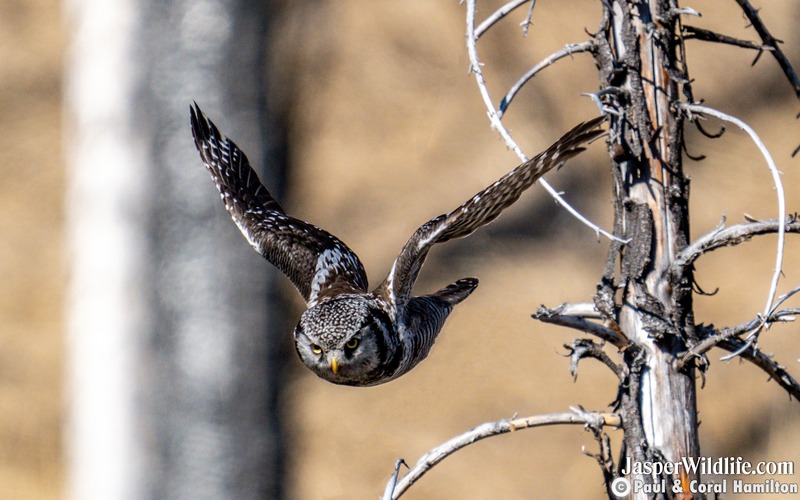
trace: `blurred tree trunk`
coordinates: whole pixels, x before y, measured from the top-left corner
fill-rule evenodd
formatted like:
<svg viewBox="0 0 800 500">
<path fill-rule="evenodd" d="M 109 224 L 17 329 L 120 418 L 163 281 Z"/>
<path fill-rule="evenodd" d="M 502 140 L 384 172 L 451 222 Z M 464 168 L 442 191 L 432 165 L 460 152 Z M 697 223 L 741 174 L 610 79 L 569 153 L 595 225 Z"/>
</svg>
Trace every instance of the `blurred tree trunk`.
<svg viewBox="0 0 800 500">
<path fill-rule="evenodd" d="M 625 446 L 620 466 L 625 467 L 627 457 L 636 462 L 680 461 L 684 457 L 699 457 L 695 377 L 693 367 L 677 368 L 676 355 L 686 349 L 686 339 L 694 338 L 691 286 L 693 282 L 692 269 L 688 265 L 683 276 L 673 277 L 668 271 L 675 257 L 689 242 L 689 181 L 682 171 L 682 118 L 672 105 L 680 101 L 679 86 L 688 84 L 679 54 L 682 46 L 678 15 L 668 0 L 615 0 L 605 5 L 606 24 L 596 37 L 601 70 L 602 88 L 612 95 L 624 118 L 612 119 L 613 164 L 616 232 L 631 241 L 626 245 L 613 244 L 605 275 L 598 289 L 597 305 L 635 346 L 625 353 L 631 374 L 628 384 L 623 384 L 621 398 L 625 435 Z M 698 478 L 691 475 L 664 477 L 669 490 L 676 480 L 685 483 Z M 652 483 L 653 477 L 648 474 L 629 474 L 629 479 Z M 640 492 L 636 498 L 649 497 Z"/>
<path fill-rule="evenodd" d="M 270 47 L 279 2 L 252 0 L 166 0 L 67 0 L 65 8 L 72 40 L 67 65 L 66 120 L 69 171 L 68 232 L 71 254 L 71 289 L 67 309 L 68 321 L 70 418 L 67 429 L 69 495 L 74 499 L 167 498 L 279 498 L 283 497 L 284 457 L 278 400 L 288 339 L 276 271 L 251 250 L 227 216 L 194 147 L 188 122 L 189 106 L 194 99 L 245 146 L 254 165 L 268 165 L 261 178 L 280 197 L 285 165 L 285 122 L 279 100 L 271 96 Z"/>
</svg>

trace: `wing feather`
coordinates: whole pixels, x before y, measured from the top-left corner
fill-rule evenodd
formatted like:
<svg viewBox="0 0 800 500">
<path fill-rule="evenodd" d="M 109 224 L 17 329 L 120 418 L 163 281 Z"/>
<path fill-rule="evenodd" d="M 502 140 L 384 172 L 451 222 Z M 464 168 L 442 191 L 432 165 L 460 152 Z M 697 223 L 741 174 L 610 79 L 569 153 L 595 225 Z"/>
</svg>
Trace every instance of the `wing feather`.
<svg viewBox="0 0 800 500">
<path fill-rule="evenodd" d="M 256 250 L 290 279 L 310 307 L 323 297 L 336 295 L 343 292 L 366 292 L 368 287 L 367 277 L 362 264 L 355 253 L 336 237 L 322 229 L 288 215 L 263 185 L 243 152 L 229 139 L 221 134 L 215 125 L 206 117 L 195 103 L 190 110 L 192 131 L 197 149 L 219 192 L 226 209 L 247 240 Z"/>
<path fill-rule="evenodd" d="M 395 306 L 405 303 L 409 300 L 415 281 L 431 247 L 435 244 L 466 236 L 497 218 L 501 212 L 515 202 L 522 193 L 544 174 L 550 170 L 561 165 L 584 150 L 583 145 L 605 133 L 599 126 L 606 117 L 598 117 L 576 126 L 546 150 L 522 164 L 483 190 L 449 213 L 440 215 L 423 224 L 410 238 L 395 261 L 388 276 L 378 287 L 375 292 Z"/>
</svg>

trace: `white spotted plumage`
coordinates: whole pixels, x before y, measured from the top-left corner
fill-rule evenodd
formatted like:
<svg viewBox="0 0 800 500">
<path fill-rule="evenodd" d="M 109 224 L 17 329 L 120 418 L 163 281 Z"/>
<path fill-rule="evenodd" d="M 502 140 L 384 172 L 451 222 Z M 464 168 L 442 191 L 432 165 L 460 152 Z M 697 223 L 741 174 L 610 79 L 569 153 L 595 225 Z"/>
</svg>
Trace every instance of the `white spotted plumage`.
<svg viewBox="0 0 800 500">
<path fill-rule="evenodd" d="M 311 284 L 311 289 L 307 303 L 308 307 L 313 307 L 317 302 L 320 292 L 324 290 L 326 284 L 333 277 L 345 272 L 349 269 L 357 268 L 360 264 L 354 253 L 345 251 L 341 247 L 326 248 L 318 257 L 316 263 Z"/>
<path fill-rule="evenodd" d="M 493 220 L 543 174 L 581 152 L 585 144 L 603 134 L 599 127 L 604 118 L 596 118 L 578 125 L 545 151 L 519 166 L 451 212 L 435 217 L 421 226 L 404 246 L 383 282 L 370 292 L 365 271 L 356 254 L 337 238 L 324 230 L 287 214 L 260 181 L 245 156 L 233 142 L 223 135 L 195 104 L 190 110 L 192 131 L 196 146 L 220 194 L 225 208 L 250 244 L 289 278 L 304 298 L 308 307 L 301 317 L 294 333 L 297 352 L 305 364 L 319 376 L 333 383 L 360 386 L 379 385 L 405 374 L 426 357 L 453 307 L 468 297 L 478 285 L 476 278 L 461 279 L 432 294 L 414 297 L 410 294 L 431 246 L 465 236 Z"/>
</svg>

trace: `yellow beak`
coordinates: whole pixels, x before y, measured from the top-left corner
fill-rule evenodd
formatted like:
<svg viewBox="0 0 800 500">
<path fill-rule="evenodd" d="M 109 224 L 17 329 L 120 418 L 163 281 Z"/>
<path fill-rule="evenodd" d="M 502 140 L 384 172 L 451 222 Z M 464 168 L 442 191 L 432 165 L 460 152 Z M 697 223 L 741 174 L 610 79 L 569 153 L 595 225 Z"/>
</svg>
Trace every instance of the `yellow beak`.
<svg viewBox="0 0 800 500">
<path fill-rule="evenodd" d="M 331 359 L 331 369 L 334 374 L 337 374 L 339 370 L 339 366 L 337 358 L 335 358 L 335 357 Z"/>
</svg>

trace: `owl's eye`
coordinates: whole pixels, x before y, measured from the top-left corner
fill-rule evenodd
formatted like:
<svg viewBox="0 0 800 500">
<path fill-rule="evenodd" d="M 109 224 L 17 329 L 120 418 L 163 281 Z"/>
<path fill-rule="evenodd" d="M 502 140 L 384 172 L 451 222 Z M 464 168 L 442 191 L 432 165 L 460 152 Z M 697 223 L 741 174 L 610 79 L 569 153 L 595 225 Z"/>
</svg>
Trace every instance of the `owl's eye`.
<svg viewBox="0 0 800 500">
<path fill-rule="evenodd" d="M 322 354 L 322 347 L 316 344 L 311 344 L 311 351 L 315 354 L 317 355 Z"/>
<path fill-rule="evenodd" d="M 360 341 L 356 338 L 351 338 L 345 345 L 346 348 L 351 350 L 355 349 L 358 345 Z"/>
</svg>

